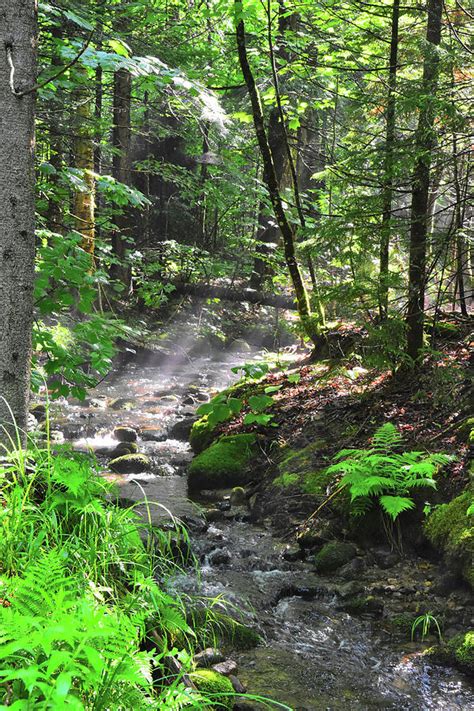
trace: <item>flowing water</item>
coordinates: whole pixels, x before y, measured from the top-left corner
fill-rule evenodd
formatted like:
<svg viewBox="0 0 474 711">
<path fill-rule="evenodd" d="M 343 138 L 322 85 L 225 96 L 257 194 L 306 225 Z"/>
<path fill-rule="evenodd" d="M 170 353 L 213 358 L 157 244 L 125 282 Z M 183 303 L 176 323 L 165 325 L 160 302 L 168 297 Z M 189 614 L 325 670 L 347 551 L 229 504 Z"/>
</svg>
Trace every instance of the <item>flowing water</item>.
<svg viewBox="0 0 474 711">
<path fill-rule="evenodd" d="M 239 677 L 251 692 L 266 695 L 292 708 L 310 711 L 379 709 L 396 710 L 474 710 L 474 691 L 467 678 L 454 670 L 432 665 L 423 658 L 415 645 L 405 641 L 401 646 L 371 620 L 351 616 L 339 610 L 333 582 L 317 576 L 306 563 L 287 563 L 281 556 L 284 544 L 272 535 L 271 528 L 229 518 L 194 533 L 193 546 L 202 563 L 202 574 L 199 582 L 193 574 L 176 581 L 181 588 L 214 597 L 221 594 L 259 628 L 265 639 L 265 645 L 234 656 L 239 665 Z M 123 498 L 139 502 L 145 496 L 161 505 L 150 507 L 153 522 L 160 523 L 171 514 L 186 520 L 200 520 L 200 504 L 188 500 L 185 471 L 191 456 L 184 429 L 174 425 L 191 417 L 199 403 L 235 379 L 229 368 L 258 356 L 258 352 L 190 356 L 180 347 L 173 354 L 156 360 L 133 359 L 98 386 L 86 403 L 67 403 L 64 408 L 61 429 L 77 448 L 107 449 L 113 447 L 112 430 L 119 423 L 139 428 L 143 435 L 139 440 L 140 450 L 152 457 L 153 473 L 115 476 Z"/>
</svg>

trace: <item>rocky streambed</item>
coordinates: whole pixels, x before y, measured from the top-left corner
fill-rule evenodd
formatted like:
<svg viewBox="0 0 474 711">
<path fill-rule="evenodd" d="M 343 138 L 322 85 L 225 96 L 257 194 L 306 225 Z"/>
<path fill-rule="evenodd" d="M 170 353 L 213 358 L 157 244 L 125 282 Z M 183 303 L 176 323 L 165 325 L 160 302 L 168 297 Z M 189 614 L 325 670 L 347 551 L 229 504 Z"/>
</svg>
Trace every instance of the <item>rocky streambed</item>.
<svg viewBox="0 0 474 711">
<path fill-rule="evenodd" d="M 277 536 L 270 519 L 253 520 L 248 499 L 224 490 L 189 498 L 185 473 L 192 456 L 187 439 L 198 405 L 236 378 L 230 367 L 260 356 L 257 351 L 233 349 L 193 357 L 178 347 L 164 355 L 131 359 L 99 385 L 86 402 L 65 402 L 55 428 L 78 449 L 93 449 L 104 466 L 104 475 L 116 481 L 122 500 L 139 503 L 138 510 L 160 526 L 172 517 L 182 519 L 191 529 L 193 551 L 202 564 L 199 577 L 194 571 L 178 576 L 172 584 L 183 591 L 226 601 L 229 611 L 258 629 L 263 643 L 248 651 L 233 651 L 226 671 L 236 674 L 250 693 L 259 693 L 293 709 L 312 711 L 325 709 L 474 710 L 474 690 L 465 675 L 450 668 L 432 664 L 421 652 L 427 646 L 409 641 L 413 610 L 440 603 L 445 607 L 445 625 L 453 630 L 474 626 L 474 614 L 470 592 L 461 588 L 454 590 L 437 564 L 415 557 L 401 561 L 382 545 L 371 552 L 353 547 L 346 562 L 333 573 L 316 573 L 311 559 Z M 262 708 L 254 702 L 242 700 L 236 708 Z"/>
</svg>

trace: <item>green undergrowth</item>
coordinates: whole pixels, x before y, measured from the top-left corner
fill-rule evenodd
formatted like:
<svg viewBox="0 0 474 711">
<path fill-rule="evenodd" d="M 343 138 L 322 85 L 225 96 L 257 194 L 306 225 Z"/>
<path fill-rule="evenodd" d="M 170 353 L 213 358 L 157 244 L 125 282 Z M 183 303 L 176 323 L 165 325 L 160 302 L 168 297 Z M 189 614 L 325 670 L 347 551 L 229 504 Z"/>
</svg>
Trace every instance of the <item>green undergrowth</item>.
<svg viewBox="0 0 474 711">
<path fill-rule="evenodd" d="M 183 673 L 190 670 L 198 633 L 188 624 L 186 606 L 178 595 L 171 596 L 157 580 L 165 582 L 177 572 L 172 549 L 173 538 L 177 532 L 154 529 L 153 536 L 147 535 L 149 527 L 130 509 L 120 508 L 111 501 L 112 485 L 98 476 L 93 461 L 64 448 L 53 455 L 47 443 L 44 449 L 32 447 L 27 453 L 16 447 L 3 459 L 0 468 L 1 505 L 0 578 L 0 707 L 16 709 L 124 709 L 205 708 L 210 701 L 204 692 L 187 689 L 181 681 Z M 169 658 L 174 656 L 179 671 L 170 676 Z M 179 528 L 180 537 L 188 535 Z"/>
<path fill-rule="evenodd" d="M 247 483 L 250 475 L 250 465 L 252 458 L 255 454 L 257 440 L 254 434 L 227 435 L 221 438 L 195 457 L 190 464 L 188 472 L 188 483 L 191 490 L 209 489 L 241 485 Z"/>
<path fill-rule="evenodd" d="M 200 607 L 189 613 L 188 622 L 196 631 L 198 645 L 203 648 L 210 646 L 219 646 L 225 649 L 242 650 L 252 649 L 262 642 L 262 638 L 255 628 L 238 621 L 226 613 L 216 609 L 212 606 L 204 608 Z"/>
<path fill-rule="evenodd" d="M 474 511 L 473 507 L 474 501 L 474 490 L 472 487 L 453 499 L 449 503 L 438 506 L 429 516 L 425 524 L 425 532 L 431 543 L 445 554 L 447 558 L 459 566 L 466 581 L 474 588 Z"/>
<path fill-rule="evenodd" d="M 198 454 L 208 447 L 218 435 L 218 429 L 220 425 L 233 419 L 239 414 L 249 399 L 255 398 L 262 394 L 266 383 L 245 383 L 239 382 L 216 395 L 210 402 L 199 407 L 198 413 L 202 415 L 192 426 L 189 440 L 193 451 Z"/>
</svg>

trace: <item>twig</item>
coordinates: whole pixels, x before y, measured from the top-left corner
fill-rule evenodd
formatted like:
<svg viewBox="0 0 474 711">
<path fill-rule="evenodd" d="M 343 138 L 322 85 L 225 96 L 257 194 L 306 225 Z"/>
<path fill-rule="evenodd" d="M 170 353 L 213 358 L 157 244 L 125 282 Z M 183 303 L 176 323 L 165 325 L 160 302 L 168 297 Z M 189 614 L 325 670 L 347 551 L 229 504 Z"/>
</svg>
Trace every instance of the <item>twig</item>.
<svg viewBox="0 0 474 711">
<path fill-rule="evenodd" d="M 10 75 L 9 82 L 11 91 L 15 96 L 20 98 L 24 96 L 37 91 L 56 79 L 63 74 L 76 63 L 84 53 L 88 47 L 92 38 L 95 28 L 92 28 L 81 50 L 73 59 L 54 75 L 48 79 L 36 84 L 29 88 L 22 91 L 17 91 L 14 84 L 15 67 L 13 62 L 12 51 L 13 47 L 12 44 L 7 44 L 6 47 L 7 59 L 10 69 Z"/>
</svg>

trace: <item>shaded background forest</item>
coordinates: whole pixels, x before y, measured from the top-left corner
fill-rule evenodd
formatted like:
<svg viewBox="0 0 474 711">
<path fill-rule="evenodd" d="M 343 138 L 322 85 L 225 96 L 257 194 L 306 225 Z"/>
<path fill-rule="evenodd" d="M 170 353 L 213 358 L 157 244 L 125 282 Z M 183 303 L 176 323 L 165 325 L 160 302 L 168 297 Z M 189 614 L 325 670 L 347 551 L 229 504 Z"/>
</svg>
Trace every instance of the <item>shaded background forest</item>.
<svg viewBox="0 0 474 711">
<path fill-rule="evenodd" d="M 113 301 L 157 309 L 190 284 L 198 284 L 203 296 L 213 296 L 205 284 L 291 294 L 278 228 L 267 193 L 250 104 L 237 57 L 234 9 L 228 2 L 162 2 L 117 2 L 104 6 L 100 3 L 42 3 L 40 18 L 40 70 L 37 112 L 38 260 L 36 349 L 48 353 L 47 370 L 57 377 L 58 394 L 66 394 L 86 359 L 99 372 L 109 358 L 118 323 L 111 315 Z M 266 130 L 286 214 L 295 228 L 298 257 L 310 288 L 313 310 L 331 323 L 345 316 L 372 329 L 376 343 L 389 351 L 390 362 L 404 360 L 405 315 L 408 302 L 408 264 L 413 225 L 423 222 L 426 233 L 426 267 L 417 274 L 418 288 L 426 291 L 425 308 L 430 319 L 449 309 L 467 315 L 471 299 L 472 248 L 471 154 L 472 72 L 470 65 L 470 12 L 459 2 L 401 5 L 399 1 L 376 4 L 354 1 L 297 4 L 245 2 L 244 14 L 247 51 L 264 109 Z M 428 172 L 430 194 L 423 213 L 414 217 L 413 196 L 420 167 Z M 427 41 L 427 19 L 438 13 L 442 31 L 439 47 Z"/>
</svg>

